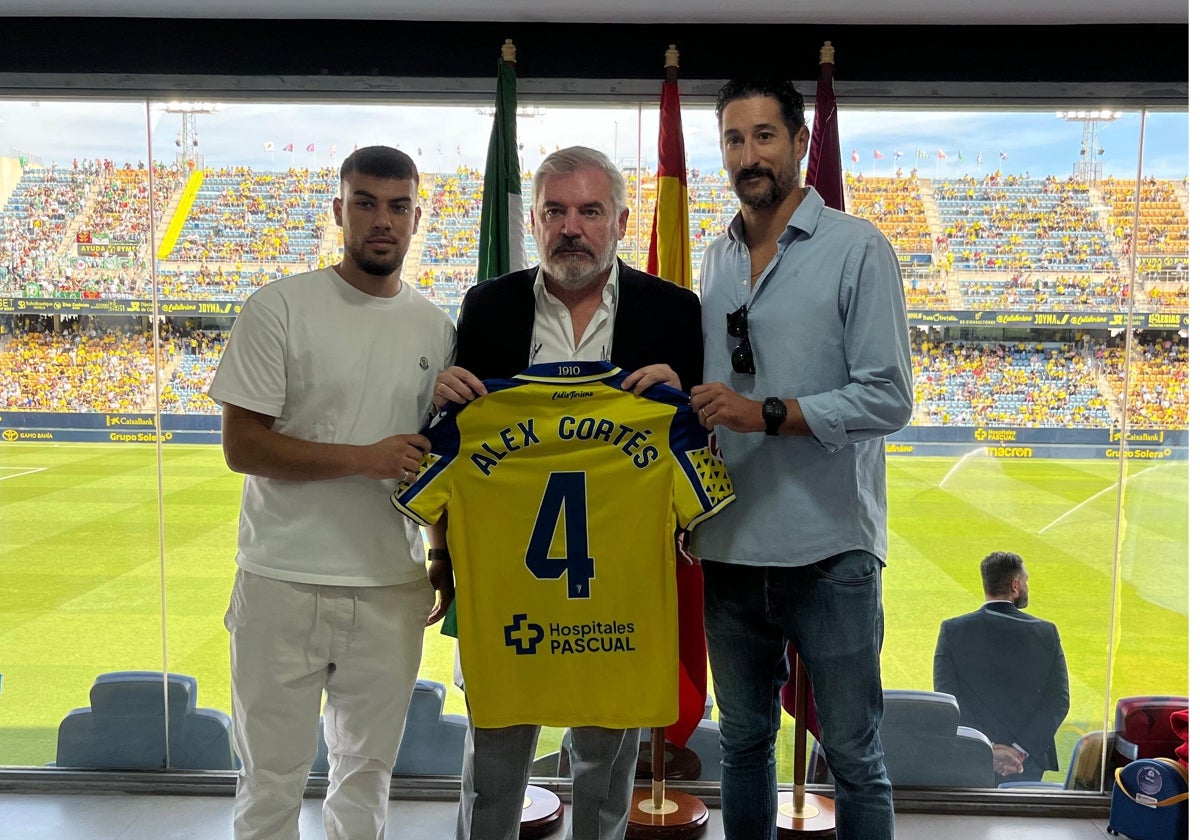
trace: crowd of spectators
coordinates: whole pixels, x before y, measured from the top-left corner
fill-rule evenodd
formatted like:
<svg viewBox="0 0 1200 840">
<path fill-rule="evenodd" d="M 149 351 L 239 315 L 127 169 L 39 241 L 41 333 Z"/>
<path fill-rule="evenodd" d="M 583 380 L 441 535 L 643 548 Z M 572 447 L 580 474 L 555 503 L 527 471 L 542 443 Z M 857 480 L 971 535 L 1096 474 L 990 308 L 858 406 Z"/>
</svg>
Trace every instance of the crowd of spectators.
<svg viewBox="0 0 1200 840">
<path fill-rule="evenodd" d="M 1189 283 L 1185 281 L 1177 283 L 1154 285 L 1146 289 L 1146 296 L 1152 308 L 1160 311 L 1181 312 L 1189 312 Z"/>
<path fill-rule="evenodd" d="M 182 231 L 167 260 L 218 262 L 262 262 L 307 263 L 316 262 L 326 227 L 332 223 L 331 203 L 337 189 L 337 172 L 331 168 L 317 169 L 291 168 L 283 172 L 264 172 L 237 167 L 228 169 L 205 170 L 203 183 L 187 214 Z"/>
<path fill-rule="evenodd" d="M 914 176 L 903 178 L 879 178 L 847 174 L 845 181 L 845 193 L 847 212 L 870 220 L 886 235 L 898 253 L 917 253 L 930 254 L 932 250 L 932 233 L 921 194 L 920 181 Z"/>
<path fill-rule="evenodd" d="M 82 210 L 94 175 L 112 167 L 112 161 L 76 161 L 70 169 L 54 166 L 26 170 L 0 211 L 0 267 L 5 285 L 10 292 L 52 292 L 64 279 L 63 247 L 67 226 Z"/>
<path fill-rule="evenodd" d="M 978 342 L 948 342 L 935 340 L 922 332 L 913 335 L 913 357 L 915 404 L 914 423 L 959 426 L 1001 426 L 1035 428 L 1106 428 L 1113 420 L 1086 354 L 1069 344 Z"/>
<path fill-rule="evenodd" d="M 1135 195 L 1138 184 L 1135 180 L 1118 180 L 1111 177 L 1097 184 L 1103 202 L 1109 209 L 1108 222 L 1122 249 L 1122 256 L 1128 256 L 1132 250 L 1133 238 L 1132 234 L 1136 209 L 1138 224 L 1137 246 L 1139 254 L 1187 255 L 1189 235 L 1186 209 L 1181 205 L 1172 182 L 1160 181 L 1152 177 L 1143 179 L 1139 196 Z M 1140 200 L 1140 204 L 1135 205 L 1135 200 Z"/>
<path fill-rule="evenodd" d="M 1188 346 L 1176 337 L 1142 336 L 1133 346 L 1129 368 L 1128 414 L 1130 427 L 1145 428 L 1187 429 L 1189 398 L 1188 369 Z M 1122 342 L 1097 350 L 1097 357 L 1104 374 L 1108 378 L 1119 406 L 1125 402 L 1125 347 Z"/>
<path fill-rule="evenodd" d="M 912 178 L 871 178 L 847 175 L 848 208 L 887 231 L 901 254 L 931 255 L 905 273 L 907 303 L 913 309 L 1125 310 L 1129 287 L 1119 272 L 1065 270 L 1056 266 L 1082 260 L 1111 261 L 1086 183 L 992 175 L 926 183 Z M 145 213 L 150 181 L 145 165 L 98 160 L 27 170 L 0 212 L 0 293 L 32 297 L 121 298 L 150 296 L 152 275 Z M 299 269 L 326 266 L 335 259 L 329 208 L 338 177 L 333 169 L 268 172 L 231 168 L 204 170 L 206 188 L 188 210 L 184 232 L 169 259 L 153 265 L 164 300 L 240 300 L 264 284 Z M 1108 348 L 1095 358 L 1068 345 L 937 342 L 922 334 L 913 340 L 919 416 L 938 424 L 1101 427 L 1113 422 L 1112 410 L 1096 386 L 1104 375 L 1119 395 L 1123 355 Z M 0 408 L 60 411 L 137 411 L 153 396 L 149 340 L 138 331 L 92 327 L 85 331 L 27 332 L 0 339 L 7 370 Z M 452 173 L 427 177 L 421 192 L 423 246 L 411 276 L 419 290 L 441 305 L 454 305 L 474 282 L 483 173 L 463 167 Z M 1138 348 L 1130 392 L 1130 417 L 1138 425 L 1187 427 L 1186 345 L 1162 342 Z M 217 411 L 204 394 L 221 346 L 219 335 L 191 329 L 187 338 L 165 333 L 160 369 L 172 375 L 162 391 L 164 410 L 201 414 Z M 736 209 L 723 172 L 688 172 L 694 272 L 708 240 L 722 233 Z M 1187 255 L 1165 248 L 1139 257 L 1139 283 L 1135 306 L 1164 311 L 1187 311 Z M 657 189 L 653 172 L 629 173 L 630 229 L 621 251 L 623 258 L 644 265 Z M 67 230 L 72 223 L 95 240 L 147 243 L 145 249 L 115 265 L 103 258 L 82 258 Z M 181 194 L 186 172 L 154 165 L 154 208 L 162 215 Z M 1122 212 L 1134 182 L 1109 182 L 1099 192 L 1111 205 L 1110 234 L 1125 235 Z M 1149 180 L 1143 184 L 1143 208 L 1174 202 L 1183 215 L 1173 184 Z M 1177 242 L 1156 236 L 1152 225 L 1145 244 Z M 936 231 L 927 212 L 935 208 L 943 223 Z M 1186 242 L 1186 224 L 1170 226 Z M 921 196 L 931 186 L 934 204 Z"/>
<path fill-rule="evenodd" d="M 93 180 L 94 197 L 84 211 L 78 233 L 77 242 L 97 242 L 102 239 L 111 242 L 145 243 L 149 240 L 151 211 L 149 199 L 151 172 L 140 161 L 136 167 L 129 165 L 103 173 Z M 153 210 L 159 220 L 164 218 L 169 201 L 179 190 L 184 178 L 182 170 L 178 167 L 154 163 L 153 168 Z"/>
<path fill-rule="evenodd" d="M 135 412 L 143 410 L 154 395 L 155 366 L 151 337 L 133 325 L 80 328 L 76 319 L 70 328 L 60 332 L 18 330 L 0 345 L 0 367 L 6 374 L 0 381 L 0 409 L 51 412 Z M 164 369 L 172 359 L 169 349 L 160 344 L 159 369 Z"/>
<path fill-rule="evenodd" d="M 217 331 L 197 329 L 190 323 L 185 325 L 180 335 L 172 340 L 172 345 L 177 361 L 170 378 L 163 388 L 160 398 L 163 413 L 210 414 L 220 414 L 220 408 L 207 394 L 228 334 Z"/>
<path fill-rule="evenodd" d="M 911 289 L 910 304 L 925 308 L 961 305 L 985 309 L 1124 309 L 1128 292 L 1101 233 L 1087 186 L 1080 181 L 993 175 L 924 182 L 914 177 L 874 178 L 860 174 L 845 177 L 850 211 L 868 217 L 888 233 L 900 253 L 921 260 L 941 283 Z M 328 265 L 341 245 L 328 208 L 337 183 L 333 168 L 265 172 L 233 167 L 204 170 L 204 186 L 187 212 L 182 232 L 169 258 L 157 264 L 160 298 L 240 299 L 279 273 Z M 82 233 L 111 240 L 145 237 L 145 215 L 135 211 L 146 203 L 148 171 L 142 163 L 120 166 L 101 160 L 28 170 L 0 215 L 0 293 L 30 297 L 114 298 L 148 297 L 151 291 L 150 248 L 131 258 L 83 258 L 65 236 L 68 223 L 77 218 Z M 424 213 L 412 279 L 466 271 L 476 263 L 483 177 L 480 171 L 461 166 L 455 172 L 428 176 L 420 192 Z M 723 173 L 690 170 L 688 180 L 693 277 L 707 243 L 723 231 L 737 208 Z M 1136 305 L 1167 312 L 1187 308 L 1186 253 L 1140 257 Z M 645 265 L 657 188 L 655 174 L 628 172 L 631 222 L 619 256 L 637 266 Z M 155 163 L 155 208 L 162 213 L 182 191 L 184 172 Z M 1178 199 L 1172 183 L 1147 181 L 1142 192 L 1151 205 Z M 1134 182 L 1104 182 L 1103 194 L 1123 201 Z M 455 289 L 440 280 L 434 297 L 444 304 L 456 304 Z M 524 177 L 526 208 L 531 178 Z M 527 236 L 527 254 L 535 251 Z"/>
<path fill-rule="evenodd" d="M 1129 289 L 1126 280 L 1115 274 L 1063 274 L 1053 275 L 1016 272 L 1005 278 L 991 277 L 982 280 L 978 274 L 961 281 L 961 290 L 964 303 L 968 308 L 1049 311 L 1084 311 L 1094 307 L 1108 310 L 1123 309 L 1127 306 Z"/>
<path fill-rule="evenodd" d="M 1073 179 L 1061 180 L 1052 176 L 1039 181 L 1013 175 L 1003 176 L 996 173 L 982 179 L 968 178 L 934 181 L 934 194 L 942 224 L 956 263 L 962 269 L 1039 270 L 1115 270 L 1117 266 L 1090 201 L 1088 184 Z"/>
</svg>

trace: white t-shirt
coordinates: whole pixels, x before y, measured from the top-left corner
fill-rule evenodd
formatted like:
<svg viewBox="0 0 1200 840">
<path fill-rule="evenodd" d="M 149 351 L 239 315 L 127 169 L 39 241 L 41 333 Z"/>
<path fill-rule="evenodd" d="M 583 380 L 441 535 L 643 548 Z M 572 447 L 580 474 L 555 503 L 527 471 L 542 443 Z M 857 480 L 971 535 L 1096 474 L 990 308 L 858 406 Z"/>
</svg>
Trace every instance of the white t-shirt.
<svg viewBox="0 0 1200 840">
<path fill-rule="evenodd" d="M 209 391 L 212 399 L 275 417 L 274 430 L 290 437 L 326 443 L 370 444 L 390 435 L 419 432 L 426 417 L 437 373 L 453 363 L 456 335 L 451 318 L 406 283 L 393 298 L 379 298 L 357 291 L 330 268 L 287 277 L 271 283 L 251 295 L 238 316 Z M 378 481 L 359 476 L 318 481 L 290 481 L 247 475 L 244 482 L 238 541 L 237 565 L 248 571 L 275 579 L 332 585 L 368 586 L 404 583 L 425 576 L 423 541 L 416 526 L 396 514 L 389 501 L 396 479 Z"/>
</svg>

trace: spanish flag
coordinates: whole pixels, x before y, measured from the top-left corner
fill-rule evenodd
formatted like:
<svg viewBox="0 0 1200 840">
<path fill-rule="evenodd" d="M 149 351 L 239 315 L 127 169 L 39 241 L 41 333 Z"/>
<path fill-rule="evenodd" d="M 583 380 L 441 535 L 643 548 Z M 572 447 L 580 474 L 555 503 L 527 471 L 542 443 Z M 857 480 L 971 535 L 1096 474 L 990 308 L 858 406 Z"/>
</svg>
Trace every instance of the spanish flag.
<svg viewBox="0 0 1200 840">
<path fill-rule="evenodd" d="M 667 52 L 667 76 L 662 88 L 658 147 L 657 200 L 647 262 L 647 271 L 685 288 L 692 288 L 692 277 L 684 144 L 681 122 L 677 77 L 679 52 L 671 45 Z"/>
</svg>

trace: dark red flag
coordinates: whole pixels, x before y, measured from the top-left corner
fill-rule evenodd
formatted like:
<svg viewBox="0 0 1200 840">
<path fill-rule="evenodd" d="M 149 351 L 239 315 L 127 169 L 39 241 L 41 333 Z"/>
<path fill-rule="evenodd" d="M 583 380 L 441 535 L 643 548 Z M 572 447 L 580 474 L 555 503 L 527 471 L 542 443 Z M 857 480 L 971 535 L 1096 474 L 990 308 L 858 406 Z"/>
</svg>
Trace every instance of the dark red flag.
<svg viewBox="0 0 1200 840">
<path fill-rule="evenodd" d="M 827 206 L 840 210 L 845 210 L 843 191 L 836 99 L 832 85 L 833 49 L 827 41 L 821 52 L 821 62 L 815 102 L 815 111 L 806 172 L 806 184 L 815 188 Z"/>
</svg>

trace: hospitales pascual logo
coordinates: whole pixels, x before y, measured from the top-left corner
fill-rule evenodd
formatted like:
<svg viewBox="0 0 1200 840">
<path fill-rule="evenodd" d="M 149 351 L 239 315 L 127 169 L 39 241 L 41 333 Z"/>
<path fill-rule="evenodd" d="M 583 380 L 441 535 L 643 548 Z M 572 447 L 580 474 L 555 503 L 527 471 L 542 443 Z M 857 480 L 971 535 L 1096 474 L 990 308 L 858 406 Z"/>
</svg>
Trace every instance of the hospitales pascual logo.
<svg viewBox="0 0 1200 840">
<path fill-rule="evenodd" d="M 604 653 L 628 653 L 636 651 L 634 640 L 635 626 L 632 621 L 592 621 L 581 624 L 561 624 L 553 621 L 546 627 L 538 623 L 529 621 L 528 614 L 514 614 L 512 623 L 504 627 L 506 646 L 513 647 L 518 655 L 531 655 L 536 653 L 540 644 L 548 638 L 549 655 Z"/>
<path fill-rule="evenodd" d="M 514 614 L 512 623 L 504 628 L 506 646 L 515 647 L 517 655 L 531 655 L 536 653 L 537 645 L 545 638 L 545 632 L 541 625 L 528 621 L 528 614 Z"/>
</svg>

